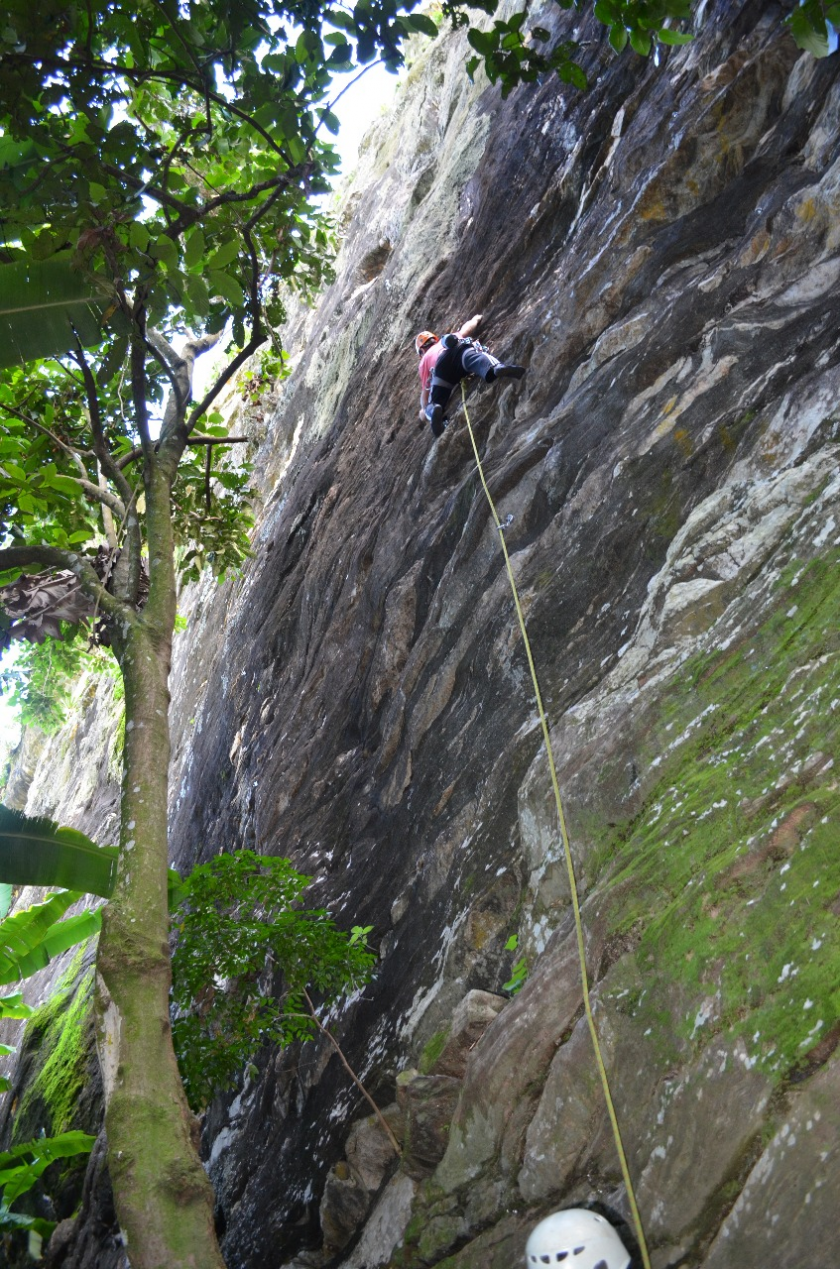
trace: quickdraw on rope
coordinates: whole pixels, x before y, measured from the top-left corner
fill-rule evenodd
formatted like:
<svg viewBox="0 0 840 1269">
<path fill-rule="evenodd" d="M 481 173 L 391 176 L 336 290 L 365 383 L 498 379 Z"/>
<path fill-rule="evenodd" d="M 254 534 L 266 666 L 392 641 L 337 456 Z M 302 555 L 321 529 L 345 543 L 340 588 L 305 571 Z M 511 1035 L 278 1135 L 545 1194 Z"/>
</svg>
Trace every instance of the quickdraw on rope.
<svg viewBox="0 0 840 1269">
<path fill-rule="evenodd" d="M 648 1249 L 615 1110 L 591 1005 L 581 916 L 570 844 L 555 765 L 546 715 L 544 709 L 535 666 L 514 576 L 505 541 L 504 528 L 499 518 L 485 478 L 466 403 L 465 387 L 462 379 L 461 391 L 465 417 L 481 482 L 501 544 L 532 680 L 548 761 L 558 817 L 572 901 L 579 958 L 584 1007 L 621 1170 L 631 1210 L 636 1235 L 645 1269 L 651 1269 Z"/>
</svg>

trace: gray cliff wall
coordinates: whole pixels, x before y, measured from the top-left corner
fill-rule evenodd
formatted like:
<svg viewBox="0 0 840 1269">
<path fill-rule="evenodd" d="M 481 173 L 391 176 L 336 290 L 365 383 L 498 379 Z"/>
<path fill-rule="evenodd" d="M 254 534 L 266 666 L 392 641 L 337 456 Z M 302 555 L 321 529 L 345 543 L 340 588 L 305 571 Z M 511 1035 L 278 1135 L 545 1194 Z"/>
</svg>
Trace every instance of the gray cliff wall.
<svg viewBox="0 0 840 1269">
<path fill-rule="evenodd" d="M 469 389 L 468 405 L 523 600 L 569 819 L 598 1025 L 655 1266 L 743 1267 L 802 1257 L 811 1269 L 832 1265 L 838 1192 L 840 891 L 835 760 L 838 706 L 840 351 L 840 78 L 836 56 L 818 64 L 783 34 L 776 4 L 708 3 L 700 38 L 654 63 L 613 55 L 597 22 L 578 28 L 593 89 L 583 96 L 550 79 L 509 96 L 463 76 L 464 38 L 441 36 L 412 66 L 394 112 L 373 128 L 348 202 L 337 282 L 288 334 L 296 369 L 273 398 L 257 460 L 264 496 L 251 563 L 238 583 L 198 588 L 188 634 L 175 641 L 172 827 L 176 867 L 244 846 L 291 856 L 341 923 L 372 925 L 381 957 L 375 981 L 331 1020 L 350 1060 L 404 1136 L 399 1169 L 328 1046 L 258 1056 L 258 1075 L 207 1113 L 204 1140 L 230 1269 L 401 1263 L 506 1269 L 520 1263 L 527 1231 L 540 1215 L 569 1202 L 599 1202 L 619 1221 L 628 1213 L 584 1022 L 569 897 L 536 711 L 498 540 L 476 473 L 459 397 L 440 443 L 418 424 L 414 330 L 448 328 L 482 311 L 484 336 L 498 354 L 529 366 L 524 382 Z M 513 933 L 531 969 L 523 990 L 505 1003 Z M 568 34 L 578 19 L 552 6 L 538 20 Z"/>
</svg>

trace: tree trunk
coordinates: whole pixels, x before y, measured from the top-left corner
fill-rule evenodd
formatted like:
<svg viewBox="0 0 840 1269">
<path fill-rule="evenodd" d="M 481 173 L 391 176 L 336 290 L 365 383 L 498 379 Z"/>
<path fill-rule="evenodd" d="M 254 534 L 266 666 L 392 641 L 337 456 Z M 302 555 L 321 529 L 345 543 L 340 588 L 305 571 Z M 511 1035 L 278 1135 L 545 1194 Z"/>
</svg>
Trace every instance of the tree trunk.
<svg viewBox="0 0 840 1269">
<path fill-rule="evenodd" d="M 98 1039 L 105 1091 L 109 1167 L 119 1219 L 132 1269 L 225 1269 L 213 1228 L 213 1191 L 196 1152 L 196 1124 L 186 1102 L 172 1046 L 169 1007 L 171 976 L 169 948 L 167 798 L 170 749 L 168 682 L 176 598 L 170 506 L 170 478 L 162 454 L 150 460 L 145 478 L 151 591 L 145 609 L 115 634 L 114 643 L 124 679 L 126 715 L 118 879 L 114 895 L 105 910 L 97 964 Z"/>
</svg>

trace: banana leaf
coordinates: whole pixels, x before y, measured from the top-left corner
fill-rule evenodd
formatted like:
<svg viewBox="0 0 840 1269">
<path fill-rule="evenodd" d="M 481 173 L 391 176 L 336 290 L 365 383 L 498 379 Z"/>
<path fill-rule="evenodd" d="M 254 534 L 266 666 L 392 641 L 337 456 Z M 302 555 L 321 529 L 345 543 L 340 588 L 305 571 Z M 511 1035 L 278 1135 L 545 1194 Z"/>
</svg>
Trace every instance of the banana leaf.
<svg viewBox="0 0 840 1269">
<path fill-rule="evenodd" d="M 40 358 L 60 356 L 76 346 L 76 336 L 85 347 L 102 342 L 105 314 L 114 307 L 112 300 L 95 289 L 90 279 L 72 267 L 69 253 L 60 253 L 43 262 L 28 259 L 0 265 L 0 369 L 18 365 Z"/>
<path fill-rule="evenodd" d="M 32 906 L 0 923 L 0 985 L 15 982 L 43 968 L 49 963 L 50 955 L 46 941 L 52 937 L 54 946 L 61 942 L 54 928 L 69 907 L 82 896 L 77 892 L 64 891 L 50 897 L 46 902 Z"/>
<path fill-rule="evenodd" d="M 84 1153 L 89 1153 L 95 1142 L 95 1137 L 75 1130 L 49 1138 L 39 1138 L 0 1154 L 0 1185 L 3 1189 L 3 1204 L 6 1208 L 20 1195 L 30 1189 L 50 1164 L 58 1159 L 71 1157 Z M 31 1156 L 31 1163 L 26 1160 L 26 1155 Z"/>
<path fill-rule="evenodd" d="M 0 881 L 16 885 L 53 886 L 96 894 L 108 898 L 112 893 L 116 878 L 117 850 L 112 847 L 99 847 L 80 831 L 60 827 L 45 817 L 34 818 L 0 805 Z"/>
</svg>

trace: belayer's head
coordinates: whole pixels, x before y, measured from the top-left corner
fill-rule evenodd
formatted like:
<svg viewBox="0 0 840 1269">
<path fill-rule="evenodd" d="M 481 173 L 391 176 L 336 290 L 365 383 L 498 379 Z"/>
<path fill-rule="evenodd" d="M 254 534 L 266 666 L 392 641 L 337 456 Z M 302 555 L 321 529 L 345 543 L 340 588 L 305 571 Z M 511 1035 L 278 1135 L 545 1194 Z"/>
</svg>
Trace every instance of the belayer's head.
<svg viewBox="0 0 840 1269">
<path fill-rule="evenodd" d="M 429 331 L 421 331 L 416 335 L 414 343 L 415 349 L 418 355 L 422 357 L 425 352 L 434 344 L 438 342 L 438 337 L 433 333 Z"/>
<path fill-rule="evenodd" d="M 627 1269 L 631 1258 L 613 1226 L 601 1214 L 585 1209 L 568 1209 L 550 1215 L 537 1225 L 528 1239 L 525 1256 L 527 1269 L 537 1269 L 569 1260 L 563 1269 Z"/>
</svg>

